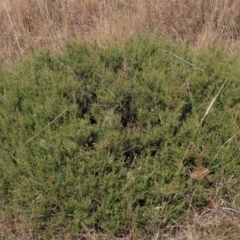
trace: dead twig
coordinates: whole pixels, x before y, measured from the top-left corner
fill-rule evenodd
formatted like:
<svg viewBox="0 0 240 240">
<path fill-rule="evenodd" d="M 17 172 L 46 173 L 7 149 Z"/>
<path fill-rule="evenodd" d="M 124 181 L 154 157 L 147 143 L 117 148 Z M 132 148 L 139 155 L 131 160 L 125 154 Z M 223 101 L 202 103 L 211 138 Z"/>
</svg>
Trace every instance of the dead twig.
<svg viewBox="0 0 240 240">
<path fill-rule="evenodd" d="M 205 72 L 205 70 L 202 70 L 204 69 L 198 67 L 191 63 L 187 61 L 173 53 L 166 50 L 163 51 L 166 52 L 180 60 L 184 62 L 185 63 L 186 63 L 191 66 L 201 71 Z"/>
<path fill-rule="evenodd" d="M 60 117 L 69 109 L 66 109 L 55 118 L 44 127 L 37 133 L 32 137 L 26 141 L 25 145 L 29 143 L 31 141 L 38 135 L 48 127 Z"/>
</svg>

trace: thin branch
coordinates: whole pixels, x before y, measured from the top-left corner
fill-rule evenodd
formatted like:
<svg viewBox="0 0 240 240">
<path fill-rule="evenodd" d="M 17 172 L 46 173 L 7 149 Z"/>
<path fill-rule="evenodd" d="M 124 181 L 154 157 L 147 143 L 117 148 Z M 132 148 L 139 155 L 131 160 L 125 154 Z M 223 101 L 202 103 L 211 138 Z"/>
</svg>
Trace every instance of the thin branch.
<svg viewBox="0 0 240 240">
<path fill-rule="evenodd" d="M 203 122 L 210 111 L 214 103 L 219 95 L 227 80 L 227 78 L 224 82 L 216 95 L 212 100 L 207 108 L 207 109 L 198 126 L 193 136 L 193 138 L 195 137 Z M 184 154 L 182 158 L 181 164 L 183 164 L 183 162 L 186 156 L 191 145 L 191 143 L 189 143 L 186 150 L 185 150 Z M 180 167 L 176 174 L 175 176 L 177 176 L 180 171 Z M 230 142 L 230 139 L 229 140 Z"/>
<path fill-rule="evenodd" d="M 219 95 L 227 80 L 228 79 L 226 79 L 219 90 L 215 97 L 213 98 L 206 111 L 203 117 L 202 118 L 200 123 L 195 133 L 195 135 L 197 131 L 198 131 L 206 117 L 211 109 L 214 103 Z"/>
<path fill-rule="evenodd" d="M 135 150 L 138 146 L 134 146 L 130 148 L 120 153 L 122 154 Z"/>
<path fill-rule="evenodd" d="M 163 51 L 166 52 L 173 56 L 177 58 L 185 63 L 186 63 L 191 66 L 201 71 L 205 72 L 205 70 L 202 70 L 204 69 L 198 67 L 191 63 L 187 61 L 173 53 L 166 50 Z"/>
<path fill-rule="evenodd" d="M 226 141 L 224 142 L 215 155 L 212 160 L 210 165 L 211 167 L 211 165 L 214 161 L 218 155 L 219 153 L 227 143 L 229 143 L 233 138 L 239 134 L 239 131 L 232 136 Z M 219 166 L 220 164 L 215 165 L 217 166 L 215 166 L 211 168 L 215 168 Z M 227 162 L 226 160 L 224 163 Z"/>
<path fill-rule="evenodd" d="M 37 133 L 32 137 L 28 140 L 26 141 L 25 145 L 29 143 L 31 141 L 38 135 L 48 127 L 60 117 L 69 109 L 66 109 L 55 118 L 44 127 Z"/>
</svg>

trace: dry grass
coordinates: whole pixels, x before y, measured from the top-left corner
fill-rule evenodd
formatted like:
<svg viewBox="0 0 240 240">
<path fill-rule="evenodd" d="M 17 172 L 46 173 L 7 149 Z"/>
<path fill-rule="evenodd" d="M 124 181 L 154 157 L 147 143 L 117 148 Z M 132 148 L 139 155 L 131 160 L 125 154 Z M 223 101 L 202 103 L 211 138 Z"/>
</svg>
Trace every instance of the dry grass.
<svg viewBox="0 0 240 240">
<path fill-rule="evenodd" d="M 211 240 L 239 240 L 240 226 L 239 222 L 240 220 L 240 211 L 230 207 L 225 207 L 219 206 L 216 208 L 210 208 L 206 209 L 201 212 L 196 212 L 192 217 L 191 222 L 184 222 L 182 225 L 178 226 L 174 233 L 166 235 L 165 239 L 174 240 L 200 240 L 204 239 Z"/>
<path fill-rule="evenodd" d="M 198 1 L 192 0 L 165 0 L 161 1 L 155 0 L 137 0 L 133 1 L 121 0 L 112 1 L 106 0 L 24 0 L 3 0 L 0 9 L 0 43 L 1 49 L 0 62 L 8 62 L 11 60 L 43 47 L 48 47 L 57 51 L 62 48 L 67 40 L 79 38 L 84 39 L 90 42 L 96 42 L 101 46 L 105 46 L 106 43 L 110 41 L 122 42 L 134 34 L 143 33 L 156 33 L 164 37 L 171 38 L 179 42 L 183 43 L 187 42 L 194 46 L 199 46 L 219 43 L 224 44 L 235 50 L 239 44 L 240 18 L 240 2 L 237 0 L 202 0 Z"/>
</svg>

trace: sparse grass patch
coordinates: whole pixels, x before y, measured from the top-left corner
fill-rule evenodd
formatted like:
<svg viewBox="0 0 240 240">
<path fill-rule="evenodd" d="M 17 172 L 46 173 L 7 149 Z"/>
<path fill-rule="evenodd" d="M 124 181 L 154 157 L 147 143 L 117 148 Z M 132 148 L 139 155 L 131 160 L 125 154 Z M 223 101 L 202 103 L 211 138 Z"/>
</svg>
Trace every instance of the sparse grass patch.
<svg viewBox="0 0 240 240">
<path fill-rule="evenodd" d="M 180 222 L 186 220 L 194 210 L 199 215 L 206 209 L 213 209 L 219 202 L 221 209 L 227 208 L 229 203 L 239 219 L 239 202 L 238 198 L 240 165 L 239 164 L 239 63 L 236 57 L 227 57 L 222 49 L 211 48 L 194 52 L 157 37 L 140 37 L 130 39 L 121 46 L 111 45 L 105 49 L 82 42 L 70 42 L 63 53 L 53 54 L 49 51 L 43 51 L 8 69 L 0 71 L 0 137 L 2 154 L 0 158 L 0 196 L 2 208 L 1 238 L 13 235 L 15 239 L 84 239 L 124 237 L 132 239 L 161 239 Z M 168 53 L 164 50 L 175 54 L 205 71 L 200 71 Z M 239 231 L 239 226 L 234 225 L 234 231 Z"/>
</svg>

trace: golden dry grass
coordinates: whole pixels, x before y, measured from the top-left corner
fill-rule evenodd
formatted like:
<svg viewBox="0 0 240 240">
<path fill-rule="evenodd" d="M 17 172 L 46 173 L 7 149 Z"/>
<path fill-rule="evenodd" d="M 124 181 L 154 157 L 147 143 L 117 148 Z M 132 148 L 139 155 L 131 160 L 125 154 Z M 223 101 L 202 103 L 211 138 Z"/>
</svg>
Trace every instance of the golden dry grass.
<svg viewBox="0 0 240 240">
<path fill-rule="evenodd" d="M 227 203 L 223 200 L 218 199 L 218 202 L 212 202 L 213 206 L 211 208 L 207 208 L 200 211 L 191 210 L 188 219 L 184 219 L 182 223 L 172 230 L 172 233 L 167 233 L 164 239 L 175 240 L 200 240 L 204 239 L 209 240 L 238 240 L 240 232 L 240 223 L 239 225 L 240 217 L 240 211 L 236 209 L 233 203 Z"/>
<path fill-rule="evenodd" d="M 122 0 L 111 1 L 107 0 L 11 0 L 3 0 L 0 6 L 0 44 L 1 48 L 0 61 L 7 62 L 18 57 L 43 47 L 48 47 L 57 51 L 63 47 L 67 40 L 79 38 L 84 39 L 90 42 L 97 42 L 100 46 L 104 46 L 108 41 L 122 42 L 134 34 L 145 33 L 153 33 L 158 34 L 164 37 L 171 38 L 181 43 L 188 43 L 194 46 L 199 46 L 219 43 L 224 44 L 234 49 L 239 45 L 240 19 L 240 2 L 237 0 L 202 0 L 198 1 L 192 0 L 136 0 L 132 1 Z"/>
</svg>

